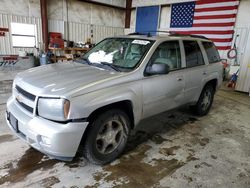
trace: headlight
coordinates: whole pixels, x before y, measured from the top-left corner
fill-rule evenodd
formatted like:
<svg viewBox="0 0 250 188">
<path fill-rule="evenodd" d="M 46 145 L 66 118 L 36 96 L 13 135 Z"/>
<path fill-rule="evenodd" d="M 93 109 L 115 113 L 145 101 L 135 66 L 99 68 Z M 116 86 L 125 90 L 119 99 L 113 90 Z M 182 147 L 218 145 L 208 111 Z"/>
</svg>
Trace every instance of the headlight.
<svg viewBox="0 0 250 188">
<path fill-rule="evenodd" d="M 68 115 L 70 107 L 70 103 L 68 100 L 64 99 L 43 98 L 42 98 L 39 98 L 38 103 L 38 115 L 47 119 L 58 121 L 64 121 L 68 119 Z"/>
</svg>

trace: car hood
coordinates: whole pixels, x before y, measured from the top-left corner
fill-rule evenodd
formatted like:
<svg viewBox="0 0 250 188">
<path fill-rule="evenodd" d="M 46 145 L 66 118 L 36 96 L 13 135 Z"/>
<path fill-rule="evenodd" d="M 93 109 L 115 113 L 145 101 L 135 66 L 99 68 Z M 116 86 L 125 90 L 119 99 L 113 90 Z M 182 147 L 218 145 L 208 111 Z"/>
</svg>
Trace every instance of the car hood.
<svg viewBox="0 0 250 188">
<path fill-rule="evenodd" d="M 43 66 L 38 67 L 30 69 L 18 74 L 16 78 L 14 83 L 33 94 L 37 95 L 50 96 L 61 95 L 66 96 L 78 91 L 86 90 L 86 92 L 90 92 L 90 87 L 93 92 L 96 87 L 104 82 L 107 82 L 121 76 L 124 73 L 109 71 L 110 70 L 101 69 L 96 67 L 78 63 L 73 62 L 71 63 L 57 63 L 49 65 Z"/>
</svg>

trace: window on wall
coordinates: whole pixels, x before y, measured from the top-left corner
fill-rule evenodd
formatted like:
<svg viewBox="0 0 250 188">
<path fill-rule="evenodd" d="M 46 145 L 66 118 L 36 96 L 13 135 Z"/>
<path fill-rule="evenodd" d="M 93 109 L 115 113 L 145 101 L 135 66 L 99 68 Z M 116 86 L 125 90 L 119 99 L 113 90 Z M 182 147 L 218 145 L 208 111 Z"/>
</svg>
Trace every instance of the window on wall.
<svg viewBox="0 0 250 188">
<path fill-rule="evenodd" d="M 35 47 L 36 45 L 36 26 L 33 24 L 14 23 L 11 23 L 12 39 L 13 47 Z"/>
</svg>

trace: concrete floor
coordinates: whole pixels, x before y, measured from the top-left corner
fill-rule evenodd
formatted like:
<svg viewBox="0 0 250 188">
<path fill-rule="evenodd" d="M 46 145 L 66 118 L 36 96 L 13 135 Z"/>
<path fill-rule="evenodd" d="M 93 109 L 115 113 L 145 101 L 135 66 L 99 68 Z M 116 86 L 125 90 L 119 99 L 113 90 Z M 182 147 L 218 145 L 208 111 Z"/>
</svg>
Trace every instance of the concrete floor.
<svg viewBox="0 0 250 188">
<path fill-rule="evenodd" d="M 39 152 L 31 148 L 22 141 L 13 136 L 7 127 L 3 117 L 5 110 L 5 102 L 11 91 L 11 75 L 7 81 L 0 81 L 0 187 L 114 187 L 172 187 L 170 188 L 181 187 L 250 187 L 250 98 L 248 95 L 223 89 L 220 90 L 216 95 L 213 106 L 209 114 L 205 117 L 195 117 L 186 109 L 171 113 L 164 113 L 146 120 L 142 122 L 132 134 L 126 150 L 122 156 L 111 164 L 102 167 L 93 165 L 86 162 L 82 157 L 78 156 L 71 162 L 66 163 L 50 159 Z"/>
</svg>

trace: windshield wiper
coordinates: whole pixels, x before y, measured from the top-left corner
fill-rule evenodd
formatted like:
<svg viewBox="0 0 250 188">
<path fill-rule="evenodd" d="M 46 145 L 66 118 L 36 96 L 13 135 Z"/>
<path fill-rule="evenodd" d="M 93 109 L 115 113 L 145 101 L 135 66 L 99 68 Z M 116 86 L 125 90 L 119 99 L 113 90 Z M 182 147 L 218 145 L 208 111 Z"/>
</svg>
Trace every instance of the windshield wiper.
<svg viewBox="0 0 250 188">
<path fill-rule="evenodd" d="M 104 62 L 99 62 L 103 65 L 105 65 L 110 67 L 116 71 L 121 72 L 119 68 L 116 66 L 110 63 Z"/>
<path fill-rule="evenodd" d="M 92 64 L 89 60 L 88 58 L 81 58 L 86 62 L 87 62 L 88 65 L 91 65 Z"/>
</svg>

